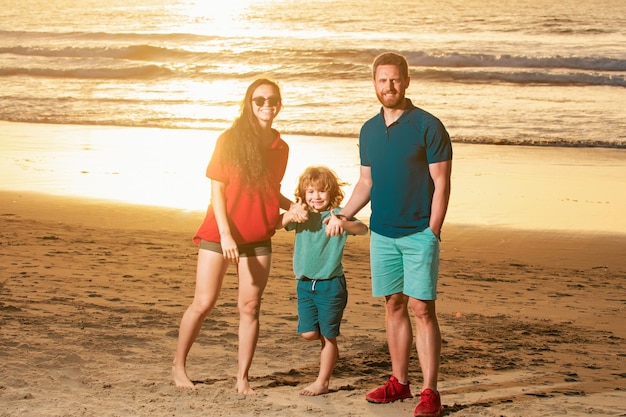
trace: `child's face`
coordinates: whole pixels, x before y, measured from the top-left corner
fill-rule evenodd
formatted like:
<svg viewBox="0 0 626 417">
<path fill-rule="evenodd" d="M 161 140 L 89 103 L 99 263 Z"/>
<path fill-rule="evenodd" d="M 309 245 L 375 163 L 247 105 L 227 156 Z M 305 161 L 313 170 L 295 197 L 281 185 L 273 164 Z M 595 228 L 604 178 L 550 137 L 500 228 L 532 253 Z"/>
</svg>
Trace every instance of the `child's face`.
<svg viewBox="0 0 626 417">
<path fill-rule="evenodd" d="M 313 212 L 319 212 L 327 210 L 330 202 L 329 196 L 329 192 L 317 187 L 313 186 L 308 186 L 305 191 L 305 197 L 306 203 Z"/>
</svg>

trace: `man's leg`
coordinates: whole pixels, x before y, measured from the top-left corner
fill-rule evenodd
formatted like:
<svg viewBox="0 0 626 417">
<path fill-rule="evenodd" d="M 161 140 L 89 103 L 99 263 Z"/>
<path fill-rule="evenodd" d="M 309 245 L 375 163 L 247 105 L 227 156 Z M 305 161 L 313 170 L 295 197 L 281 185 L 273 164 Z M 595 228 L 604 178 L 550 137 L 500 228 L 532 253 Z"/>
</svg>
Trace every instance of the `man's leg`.
<svg viewBox="0 0 626 417">
<path fill-rule="evenodd" d="M 436 315 L 435 300 L 423 301 L 411 298 L 410 303 L 416 322 L 416 347 L 423 376 L 423 389 L 420 395 L 420 400 L 414 411 L 414 416 L 419 417 L 439 417 L 442 410 L 441 400 L 437 389 L 437 385 L 440 362 L 441 346 L 441 335 Z"/>
<path fill-rule="evenodd" d="M 414 315 L 415 321 L 416 347 L 423 376 L 423 389 L 430 388 L 437 392 L 437 384 L 440 364 L 441 346 L 441 334 L 436 314 L 435 301 L 433 300 L 424 301 L 411 298 L 410 305 Z"/>
<path fill-rule="evenodd" d="M 392 366 L 392 374 L 399 382 L 404 384 L 408 383 L 408 378 L 409 360 L 413 337 L 411 324 L 407 306 L 408 302 L 408 297 L 401 293 L 397 293 L 386 297 L 386 332 L 388 345 Z"/>
<path fill-rule="evenodd" d="M 408 297 L 404 295 L 404 273 L 403 258 L 396 244 L 397 239 L 385 237 L 372 232 L 370 242 L 372 278 L 372 293 L 375 297 L 380 296 L 385 296 L 386 302 L 386 317 L 385 322 L 387 339 L 392 365 L 392 375 L 384 385 L 367 394 L 365 399 L 374 403 L 387 403 L 412 397 L 408 383 L 409 358 L 412 344 L 412 330 L 408 308 Z"/>
</svg>

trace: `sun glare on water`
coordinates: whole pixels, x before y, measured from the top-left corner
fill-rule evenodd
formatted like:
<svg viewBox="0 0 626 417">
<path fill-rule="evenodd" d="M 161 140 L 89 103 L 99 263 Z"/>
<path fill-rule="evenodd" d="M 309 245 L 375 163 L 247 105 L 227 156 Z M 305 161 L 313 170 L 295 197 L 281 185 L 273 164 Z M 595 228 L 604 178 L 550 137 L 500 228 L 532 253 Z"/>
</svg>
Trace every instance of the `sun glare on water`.
<svg viewBox="0 0 626 417">
<path fill-rule="evenodd" d="M 189 16 L 192 25 L 207 26 L 207 32 L 214 32 L 217 28 L 223 33 L 229 33 L 238 28 L 242 20 L 242 16 L 253 2 L 250 0 L 228 0 L 218 4 L 204 0 L 190 0 L 181 2 L 180 6 L 183 10 L 180 11 Z"/>
</svg>

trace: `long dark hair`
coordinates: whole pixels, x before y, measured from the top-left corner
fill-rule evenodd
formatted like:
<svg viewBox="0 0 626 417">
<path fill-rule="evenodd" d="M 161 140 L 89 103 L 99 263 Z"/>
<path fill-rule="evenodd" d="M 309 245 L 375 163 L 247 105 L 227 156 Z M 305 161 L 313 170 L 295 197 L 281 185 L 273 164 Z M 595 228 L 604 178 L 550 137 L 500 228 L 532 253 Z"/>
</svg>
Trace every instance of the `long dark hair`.
<svg viewBox="0 0 626 417">
<path fill-rule="evenodd" d="M 254 185 L 261 189 L 270 184 L 267 174 L 267 162 L 263 156 L 262 130 L 258 120 L 252 111 L 252 95 L 257 88 L 262 85 L 269 85 L 274 88 L 281 104 L 282 100 L 279 86 L 275 82 L 265 78 L 261 78 L 254 81 L 248 88 L 240 107 L 240 115 L 234 121 L 227 133 L 227 139 L 224 143 L 223 156 L 235 166 L 242 182 L 249 185 Z"/>
</svg>

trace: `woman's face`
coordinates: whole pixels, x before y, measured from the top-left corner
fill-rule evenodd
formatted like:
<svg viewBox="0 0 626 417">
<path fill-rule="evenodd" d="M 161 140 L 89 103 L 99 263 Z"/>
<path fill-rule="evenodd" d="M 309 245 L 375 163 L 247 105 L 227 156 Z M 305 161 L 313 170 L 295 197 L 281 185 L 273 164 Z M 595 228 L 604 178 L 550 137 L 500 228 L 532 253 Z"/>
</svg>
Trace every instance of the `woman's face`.
<svg viewBox="0 0 626 417">
<path fill-rule="evenodd" d="M 262 84 L 256 88 L 252 94 L 252 102 L 251 104 L 253 113 L 257 118 L 262 127 L 271 127 L 273 121 L 281 109 L 281 105 L 278 92 L 272 85 L 266 84 Z"/>
</svg>

